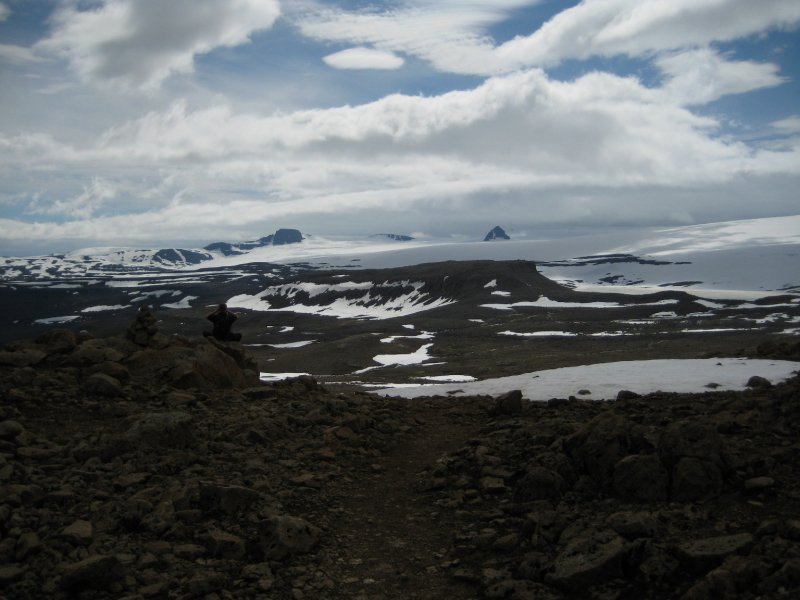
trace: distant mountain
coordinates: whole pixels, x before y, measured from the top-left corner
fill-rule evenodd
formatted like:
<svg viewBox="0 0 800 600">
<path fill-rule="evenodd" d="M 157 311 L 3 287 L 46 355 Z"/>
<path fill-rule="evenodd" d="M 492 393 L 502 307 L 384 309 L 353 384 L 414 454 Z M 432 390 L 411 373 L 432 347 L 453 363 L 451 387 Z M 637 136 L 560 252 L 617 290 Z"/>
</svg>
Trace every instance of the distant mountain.
<svg viewBox="0 0 800 600">
<path fill-rule="evenodd" d="M 484 241 L 509 240 L 511 239 L 506 233 L 500 226 L 496 226 L 485 236 Z"/>
<path fill-rule="evenodd" d="M 279 229 L 275 233 L 256 240 L 236 243 L 215 242 L 201 249 L 169 248 L 139 248 L 97 247 L 80 249 L 63 254 L 55 254 L 47 256 L 16 258 L 11 257 L 0 259 L 0 281 L 15 280 L 19 278 L 37 281 L 102 276 L 152 270 L 172 270 L 204 265 L 222 257 L 242 256 L 253 250 L 267 246 L 279 246 L 298 243 L 304 240 L 303 234 L 295 229 Z"/>
<path fill-rule="evenodd" d="M 299 230 L 293 229 L 278 229 L 275 233 L 261 238 L 257 240 L 237 243 L 217 242 L 205 246 L 204 249 L 210 252 L 216 252 L 228 256 L 232 256 L 244 254 L 256 248 L 268 246 L 273 246 L 299 243 L 303 241 L 303 235 Z"/>
<path fill-rule="evenodd" d="M 369 238 L 379 238 L 386 239 L 403 242 L 407 241 L 411 241 L 415 239 L 411 236 L 401 234 L 387 233 L 372 234 Z"/>
</svg>

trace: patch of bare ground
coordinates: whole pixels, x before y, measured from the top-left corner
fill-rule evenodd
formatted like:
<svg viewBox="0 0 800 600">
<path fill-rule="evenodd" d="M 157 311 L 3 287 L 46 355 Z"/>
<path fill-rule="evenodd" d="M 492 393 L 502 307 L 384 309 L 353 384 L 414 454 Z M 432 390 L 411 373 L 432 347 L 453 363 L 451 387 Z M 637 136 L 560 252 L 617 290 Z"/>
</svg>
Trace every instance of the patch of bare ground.
<svg viewBox="0 0 800 600">
<path fill-rule="evenodd" d="M 410 432 L 401 445 L 371 463 L 359 465 L 352 476 L 333 483 L 328 490 L 335 515 L 328 532 L 330 548 L 338 580 L 346 586 L 346 597 L 370 599 L 427 599 L 450 598 L 455 600 L 476 598 L 476 589 L 451 578 L 449 571 L 453 564 L 450 548 L 455 525 L 452 512 L 436 508 L 429 494 L 422 493 L 426 478 L 439 459 L 459 448 L 479 430 L 473 405 L 462 407 L 443 402 L 408 402 L 407 407 L 418 426 Z"/>
</svg>

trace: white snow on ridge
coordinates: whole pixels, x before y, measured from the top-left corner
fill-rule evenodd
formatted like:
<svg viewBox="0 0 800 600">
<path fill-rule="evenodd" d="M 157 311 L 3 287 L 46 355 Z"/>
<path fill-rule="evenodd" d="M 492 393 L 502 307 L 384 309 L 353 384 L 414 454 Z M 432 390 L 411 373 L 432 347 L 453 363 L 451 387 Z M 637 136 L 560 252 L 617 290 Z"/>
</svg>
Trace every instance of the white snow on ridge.
<svg viewBox="0 0 800 600">
<path fill-rule="evenodd" d="M 525 332 L 516 332 L 507 330 L 499 332 L 499 335 L 518 337 L 574 337 L 579 335 L 577 333 L 561 331 L 547 331 Z"/>
<path fill-rule="evenodd" d="M 285 307 L 275 308 L 269 303 L 268 296 L 288 293 L 290 298 L 295 296 L 300 290 L 303 284 L 271 287 L 255 295 L 241 295 L 230 298 L 227 303 L 230 307 L 268 312 L 292 312 L 306 314 L 314 314 L 339 318 L 385 319 L 409 315 L 454 303 L 454 301 L 444 298 L 431 298 L 420 291 L 424 284 L 420 282 L 400 282 L 391 284 L 385 283 L 379 285 L 410 286 L 413 290 L 396 298 L 384 299 L 379 295 L 373 296 L 371 289 L 375 283 L 356 284 L 361 287 L 346 286 L 337 290 L 340 284 L 330 285 L 326 291 L 361 290 L 366 292 L 357 298 L 339 298 L 328 304 L 309 304 L 295 303 Z M 325 293 L 317 289 L 317 284 L 314 284 L 315 295 Z"/>
<path fill-rule="evenodd" d="M 391 387 L 377 390 L 378 394 L 410 398 L 437 395 L 497 395 L 516 389 L 521 390 L 525 399 L 543 401 L 553 398 L 565 398 L 572 395 L 578 396 L 579 391 L 588 390 L 589 394 L 579 395 L 584 399 L 614 399 L 619 391 L 624 389 L 643 394 L 659 391 L 685 393 L 711 391 L 707 384 L 716 384 L 715 390 L 743 390 L 750 376 L 759 375 L 775 383 L 785 380 L 800 370 L 800 363 L 791 361 L 728 358 L 681 360 L 673 359 L 615 362 L 546 370 L 514 376 L 461 384 L 456 388 L 446 384 L 425 385 L 414 388 L 405 387 L 397 389 Z"/>
<path fill-rule="evenodd" d="M 498 310 L 508 310 L 519 307 L 558 308 L 622 308 L 628 306 L 617 302 L 566 302 L 551 300 L 545 296 L 541 296 L 535 301 L 524 301 L 507 304 L 482 304 L 481 307 L 490 308 Z M 655 306 L 677 304 L 679 300 L 669 300 L 669 299 L 650 303 L 640 304 L 637 306 Z"/>
</svg>

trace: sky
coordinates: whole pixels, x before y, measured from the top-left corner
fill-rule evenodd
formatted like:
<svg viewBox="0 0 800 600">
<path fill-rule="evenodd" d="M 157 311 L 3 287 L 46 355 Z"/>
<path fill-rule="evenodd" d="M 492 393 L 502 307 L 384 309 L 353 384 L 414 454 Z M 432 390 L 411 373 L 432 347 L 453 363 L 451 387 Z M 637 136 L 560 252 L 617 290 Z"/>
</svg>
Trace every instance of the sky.
<svg viewBox="0 0 800 600">
<path fill-rule="evenodd" d="M 423 239 L 478 239 L 497 224 L 517 238 L 612 228 L 682 225 L 797 214 L 800 167 L 800 1 L 789 0 L 169 0 L 0 0 L 0 255 L 58 252 L 96 245 L 192 245 L 259 238 L 285 226 L 318 236 L 358 237 L 378 233 L 407 233 Z"/>
</svg>

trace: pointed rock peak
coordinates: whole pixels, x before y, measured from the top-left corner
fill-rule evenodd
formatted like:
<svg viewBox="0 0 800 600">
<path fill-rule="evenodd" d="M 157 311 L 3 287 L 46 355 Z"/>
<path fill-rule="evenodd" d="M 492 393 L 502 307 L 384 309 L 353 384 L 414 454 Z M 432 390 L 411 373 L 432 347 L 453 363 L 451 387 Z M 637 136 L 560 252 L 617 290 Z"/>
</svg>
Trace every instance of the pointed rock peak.
<svg viewBox="0 0 800 600">
<path fill-rule="evenodd" d="M 507 240 L 511 239 L 506 233 L 500 226 L 496 226 L 485 236 L 484 241 Z"/>
</svg>

